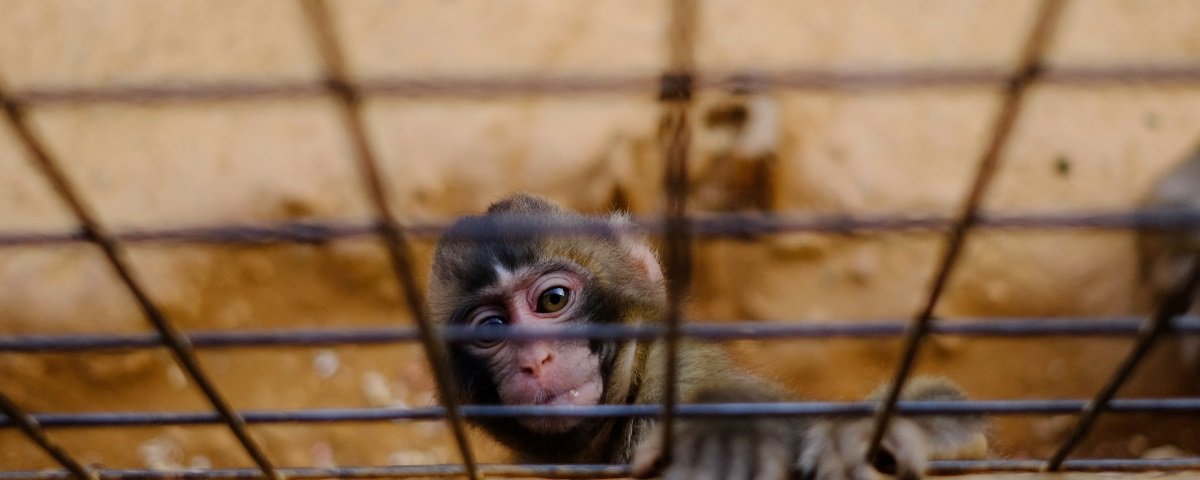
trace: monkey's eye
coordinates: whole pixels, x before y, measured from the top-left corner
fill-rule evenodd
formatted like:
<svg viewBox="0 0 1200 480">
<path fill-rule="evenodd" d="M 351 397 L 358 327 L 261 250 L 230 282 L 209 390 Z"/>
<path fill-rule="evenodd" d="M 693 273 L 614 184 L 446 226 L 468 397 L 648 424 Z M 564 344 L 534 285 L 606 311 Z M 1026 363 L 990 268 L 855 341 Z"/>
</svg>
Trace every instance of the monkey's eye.
<svg viewBox="0 0 1200 480">
<path fill-rule="evenodd" d="M 537 301 L 536 311 L 540 313 L 553 313 L 562 310 L 567 304 L 569 296 L 569 290 L 563 287 L 554 287 L 542 292 Z"/>
<path fill-rule="evenodd" d="M 475 341 L 476 345 L 482 347 L 488 347 L 496 345 L 503 339 L 498 336 L 505 325 L 505 323 L 502 318 L 498 316 L 491 316 L 478 323 L 475 328 L 480 329 L 481 334 L 489 336 L 488 338 L 482 338 Z M 497 337 L 490 337 L 492 335 L 497 335 Z"/>
</svg>

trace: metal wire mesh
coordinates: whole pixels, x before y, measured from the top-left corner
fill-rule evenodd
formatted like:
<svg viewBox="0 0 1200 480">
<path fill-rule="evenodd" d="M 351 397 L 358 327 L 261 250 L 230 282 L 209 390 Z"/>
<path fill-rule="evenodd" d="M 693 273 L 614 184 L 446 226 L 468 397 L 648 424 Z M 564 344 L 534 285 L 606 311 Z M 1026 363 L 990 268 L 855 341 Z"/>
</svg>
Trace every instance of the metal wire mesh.
<svg viewBox="0 0 1200 480">
<path fill-rule="evenodd" d="M 875 420 L 867 456 L 873 463 L 881 451 L 882 441 L 904 386 L 914 367 L 918 350 L 929 330 L 936 308 L 965 244 L 967 235 L 976 222 L 977 213 L 998 166 L 999 160 L 1019 114 L 1025 94 L 1031 84 L 1036 80 L 1041 60 L 1064 2 L 1059 0 L 1044 0 L 1029 36 L 1022 50 L 1016 75 L 1006 88 L 1002 105 L 991 128 L 991 135 L 979 161 L 976 174 L 949 234 L 932 283 L 925 301 L 913 320 L 895 375 L 886 392 Z"/>
<path fill-rule="evenodd" d="M 1200 458 L 1152 460 L 1067 458 L 1102 413 L 1199 413 L 1200 398 L 1113 399 L 1156 340 L 1166 333 L 1200 334 L 1200 319 L 1182 316 L 1200 280 L 1200 260 L 1150 319 L 1000 319 L 943 321 L 932 314 L 970 231 L 981 228 L 1200 229 L 1200 212 L 1084 212 L 1032 215 L 983 214 L 978 210 L 1020 110 L 1025 93 L 1033 84 L 1162 83 L 1200 83 L 1200 66 L 1048 69 L 1040 62 L 1066 0 L 1044 0 L 1014 72 L 979 69 L 917 69 L 861 72 L 791 71 L 761 72 L 699 72 L 693 63 L 696 0 L 671 0 L 670 65 L 661 77 L 607 75 L 462 78 L 436 77 L 349 80 L 336 33 L 321 0 L 301 0 L 328 77 L 324 81 L 265 84 L 237 83 L 61 89 L 0 90 L 5 118 L 26 150 L 80 223 L 79 230 L 64 232 L 0 232 L 0 246 L 88 242 L 97 245 L 156 330 L 156 334 L 19 336 L 0 337 L 0 353 L 167 347 L 215 409 L 208 413 L 148 413 L 28 414 L 0 393 L 1 427 L 17 427 L 64 468 L 50 471 L 0 471 L 0 480 L 79 478 L 130 479 L 189 478 L 203 479 L 282 478 L 480 477 L 614 478 L 630 474 L 624 465 L 490 465 L 477 463 L 464 432 L 465 418 L 492 416 L 659 416 L 668 433 L 674 417 L 747 416 L 875 415 L 871 455 L 893 415 L 968 414 L 1013 415 L 1080 414 L 1072 433 L 1050 459 L 934 462 L 930 471 L 937 474 L 981 472 L 1200 470 Z M 445 342 L 469 341 L 489 334 L 433 327 L 426 315 L 413 271 L 408 239 L 435 237 L 446 224 L 402 224 L 392 211 L 359 108 L 364 96 L 432 96 L 577 95 L 610 92 L 657 92 L 672 120 L 666 151 L 666 217 L 640 219 L 631 228 L 663 236 L 669 282 L 669 314 L 663 325 L 583 327 L 546 332 L 512 329 L 507 338 L 570 338 L 663 339 L 672 353 L 683 336 L 714 340 L 745 338 L 905 336 L 905 351 L 882 402 L 677 405 L 675 381 L 668 382 L 664 405 L 610 405 L 582 408 L 456 405 L 449 393 L 449 372 L 444 359 Z M 688 105 L 696 90 L 750 85 L 756 88 L 825 90 L 896 89 L 962 86 L 1001 87 L 1005 95 L 970 190 L 954 218 L 878 216 L 690 215 L 687 208 Z M 292 223 L 268 225 L 228 225 L 115 232 L 103 227 L 24 118 L 27 108 L 53 103 L 242 101 L 318 96 L 334 97 L 349 136 L 375 219 L 365 223 Z M 414 328 L 309 330 L 262 332 L 179 332 L 151 300 L 122 254 L 125 243 L 152 242 L 255 244 L 284 242 L 320 243 L 353 236 L 383 237 L 392 269 L 418 327 Z M 840 234 L 886 231 L 942 233 L 947 240 L 925 303 L 910 322 L 753 325 L 736 324 L 682 325 L 680 305 L 689 285 L 693 237 L 748 237 L 798 231 Z M 419 408 L 332 409 L 293 411 L 234 411 L 196 360 L 195 349 L 388 343 L 420 340 L 432 367 L 443 406 Z M 1129 355 L 1093 399 L 938 402 L 903 402 L 898 396 L 925 338 L 932 334 L 974 336 L 1138 336 Z M 449 422 L 464 463 L 457 465 L 321 468 L 276 468 L 248 433 L 246 424 L 443 419 Z M 88 469 L 52 441 L 48 429 L 168 425 L 224 424 L 232 431 L 258 468 L 164 472 L 145 470 Z M 575 226 L 569 231 L 544 231 L 516 220 L 503 231 L 466 232 L 474 236 L 563 234 L 585 235 L 610 227 L 604 224 Z M 668 379 L 676 376 L 675 356 L 667 355 Z"/>
<path fill-rule="evenodd" d="M 382 229 L 382 234 L 395 277 L 403 291 L 403 295 L 418 326 L 418 332 L 432 370 L 439 398 L 445 406 L 446 414 L 468 478 L 475 480 L 482 478 L 466 433 L 466 426 L 452 393 L 452 379 L 440 334 L 427 315 L 413 268 L 410 247 L 400 228 L 400 223 L 388 204 L 386 188 L 369 141 L 362 116 L 360 95 L 349 82 L 341 51 L 326 7 L 321 0 L 307 0 L 302 3 L 312 25 L 313 33 L 330 79 L 328 83 L 329 88 L 339 101 L 341 119 L 348 131 L 359 168 L 364 178 L 365 188 Z"/>
</svg>

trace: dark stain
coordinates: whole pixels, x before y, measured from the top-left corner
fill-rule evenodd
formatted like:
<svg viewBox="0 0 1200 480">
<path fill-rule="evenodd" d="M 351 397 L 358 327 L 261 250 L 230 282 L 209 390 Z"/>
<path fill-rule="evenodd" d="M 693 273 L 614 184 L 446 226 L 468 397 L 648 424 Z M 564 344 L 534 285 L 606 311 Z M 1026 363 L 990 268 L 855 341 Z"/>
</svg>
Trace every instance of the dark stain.
<svg viewBox="0 0 1200 480">
<path fill-rule="evenodd" d="M 1070 176 L 1072 165 L 1069 158 L 1064 155 L 1060 155 L 1055 158 L 1054 165 L 1055 172 L 1062 178 L 1066 178 Z"/>
</svg>

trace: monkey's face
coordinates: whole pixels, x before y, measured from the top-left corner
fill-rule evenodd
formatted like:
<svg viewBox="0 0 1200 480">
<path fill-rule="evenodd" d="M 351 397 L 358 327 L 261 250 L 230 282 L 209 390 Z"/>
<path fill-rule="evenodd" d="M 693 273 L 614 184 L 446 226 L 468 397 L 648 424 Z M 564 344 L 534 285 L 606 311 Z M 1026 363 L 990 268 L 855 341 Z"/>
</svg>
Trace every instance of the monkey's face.
<svg viewBox="0 0 1200 480">
<path fill-rule="evenodd" d="M 464 347 L 465 352 L 483 361 L 495 383 L 500 403 L 508 405 L 594 405 L 599 404 L 603 391 L 599 354 L 592 350 L 586 340 L 488 340 L 477 341 Z M 475 329 L 497 331 L 511 326 L 538 329 L 551 329 L 585 321 L 586 277 L 576 272 L 576 267 L 560 265 L 521 268 L 512 272 L 498 264 L 494 266 L 496 282 L 478 293 L 479 302 L 464 315 L 463 324 Z M 547 433 L 566 431 L 578 424 L 580 419 L 560 418 L 525 418 L 519 422 L 530 430 Z"/>
<path fill-rule="evenodd" d="M 545 226 L 572 227 L 585 225 L 589 219 L 536 197 L 517 195 L 493 205 L 485 215 L 463 217 L 444 234 L 437 245 L 429 288 L 429 305 L 432 318 L 439 323 L 498 333 L 507 328 L 560 329 L 570 325 L 628 323 L 660 318 L 666 300 L 661 270 L 648 246 L 612 231 L 586 235 L 528 235 L 521 232 L 505 233 L 504 224 L 517 220 Z M 455 392 L 460 403 L 519 405 L 592 405 L 625 401 L 633 378 L 634 342 L 613 340 L 530 340 L 500 339 L 448 345 L 449 361 L 456 381 Z M 555 418 L 479 418 L 474 421 L 498 436 L 521 439 L 531 433 L 553 435 L 557 442 L 567 437 L 585 437 L 605 419 Z M 469 232 L 501 232 L 498 236 L 481 238 Z"/>
</svg>

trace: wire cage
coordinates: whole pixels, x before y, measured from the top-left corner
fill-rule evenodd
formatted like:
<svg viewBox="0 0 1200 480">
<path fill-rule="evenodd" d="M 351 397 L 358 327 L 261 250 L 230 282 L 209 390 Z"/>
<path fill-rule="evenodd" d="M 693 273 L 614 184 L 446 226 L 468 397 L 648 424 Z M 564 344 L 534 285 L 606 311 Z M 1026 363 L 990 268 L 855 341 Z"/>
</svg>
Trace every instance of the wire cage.
<svg viewBox="0 0 1200 480">
<path fill-rule="evenodd" d="M 719 73 L 698 71 L 693 60 L 697 0 L 670 0 L 669 69 L 660 76 L 533 76 L 470 80 L 447 78 L 395 78 L 353 82 L 326 6 L 321 0 L 302 0 L 308 25 L 323 61 L 325 81 L 312 83 L 237 84 L 22 90 L 0 89 L 5 118 L 32 159 L 77 220 L 79 229 L 58 233 L 0 232 L 0 246 L 48 245 L 85 242 L 97 246 L 156 332 L 141 334 L 0 335 L 0 352 L 72 352 L 165 346 L 212 406 L 212 412 L 26 413 L 0 391 L 1 428 L 18 429 L 62 466 L 56 470 L 22 471 L 0 469 L 0 479 L 317 478 L 538 476 L 556 478 L 609 478 L 629 475 L 626 465 L 516 465 L 479 463 L 466 436 L 465 419 L 473 417 L 553 415 L 658 417 L 668 432 L 675 417 L 775 415 L 874 415 L 871 449 L 877 449 L 889 421 L 898 414 L 1077 415 L 1068 436 L 1048 459 L 933 462 L 931 473 L 1200 470 L 1200 458 L 1146 459 L 1071 459 L 1072 453 L 1103 413 L 1200 413 L 1200 398 L 1114 399 L 1117 392 L 1163 335 L 1200 333 L 1200 320 L 1185 315 L 1200 279 L 1200 260 L 1193 263 L 1186 277 L 1148 318 L 987 319 L 940 324 L 933 314 L 972 230 L 980 228 L 1035 229 L 1200 229 L 1200 212 L 1125 211 L 1084 214 L 982 214 L 980 207 L 1031 87 L 1041 83 L 1199 83 L 1200 67 L 1158 68 L 1047 68 L 1043 55 L 1067 0 L 1043 0 L 1014 71 L 975 69 L 918 69 L 868 73 L 793 71 Z M 444 343 L 476 339 L 481 333 L 433 326 L 424 310 L 410 248 L 411 239 L 436 237 L 446 223 L 404 223 L 387 201 L 387 188 L 363 122 L 363 99 L 368 96 L 477 96 L 571 94 L 593 91 L 637 91 L 656 88 L 674 128 L 667 134 L 666 215 L 637 220 L 632 228 L 662 237 L 671 311 L 663 325 L 569 327 L 556 332 L 509 330 L 508 338 L 666 339 L 672 353 L 683 337 L 717 340 L 765 338 L 903 337 L 903 352 L 882 401 L 680 405 L 671 380 L 664 405 L 607 405 L 592 407 L 457 405 L 451 399 Z M 885 216 L 694 215 L 688 209 L 688 108 L 696 91 L 748 85 L 766 89 L 900 89 L 934 86 L 989 86 L 1003 89 L 1003 97 L 968 192 L 953 217 Z M 30 107 L 55 103 L 239 100 L 264 97 L 332 97 L 337 101 L 340 120 L 348 135 L 375 220 L 361 224 L 311 222 L 114 231 L 101 224 L 25 116 Z M 258 332 L 183 332 L 172 323 L 132 271 L 123 249 L 126 244 L 164 242 L 212 244 L 315 243 L 363 235 L 383 237 L 392 271 L 417 323 L 414 328 L 292 329 Z M 871 232 L 875 231 L 925 231 L 945 234 L 946 241 L 920 309 L 909 321 L 847 324 L 682 324 L 680 305 L 690 283 L 692 238 L 749 236 L 790 232 Z M 198 359 L 196 351 L 202 348 L 389 344 L 419 341 L 427 355 L 442 405 L 430 407 L 238 411 L 232 407 Z M 899 393 L 911 375 L 920 347 L 929 336 L 941 334 L 986 337 L 1107 335 L 1136 337 L 1131 350 L 1093 398 L 1063 400 L 899 401 Z M 278 468 L 247 430 L 250 424 L 442 419 L 448 420 L 462 464 L 312 468 Z M 256 468 L 171 471 L 88 468 L 53 441 L 53 428 L 214 424 L 229 428 Z M 529 231 L 530 225 L 512 225 L 513 230 L 470 232 L 481 237 Z M 567 232 L 534 232 L 552 234 L 588 234 L 589 225 Z M 668 379 L 675 374 L 674 358 L 668 354 Z"/>
</svg>

